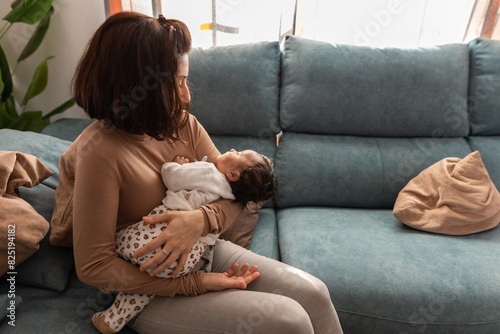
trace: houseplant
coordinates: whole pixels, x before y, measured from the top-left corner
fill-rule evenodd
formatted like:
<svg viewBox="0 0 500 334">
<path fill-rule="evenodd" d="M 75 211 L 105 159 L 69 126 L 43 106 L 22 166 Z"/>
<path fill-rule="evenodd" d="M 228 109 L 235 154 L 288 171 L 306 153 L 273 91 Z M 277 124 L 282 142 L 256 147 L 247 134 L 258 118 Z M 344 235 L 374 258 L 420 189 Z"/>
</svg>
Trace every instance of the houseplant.
<svg viewBox="0 0 500 334">
<path fill-rule="evenodd" d="M 75 101 L 71 98 L 53 110 L 45 114 L 40 110 L 26 110 L 27 103 L 32 98 L 38 95 L 44 91 L 47 85 L 48 79 L 48 61 L 55 57 L 51 56 L 44 59 L 38 66 L 34 72 L 32 80 L 21 102 L 16 102 L 14 95 L 15 88 L 12 80 L 20 63 L 34 53 L 42 42 L 50 24 L 50 19 L 54 11 L 52 4 L 53 0 L 15 0 L 11 6 L 12 10 L 2 19 L 5 23 L 0 29 L 0 41 L 4 38 L 11 27 L 15 23 L 20 23 L 32 25 L 38 23 L 37 27 L 26 45 L 17 59 L 14 68 L 10 65 L 4 52 L 0 44 L 0 128 L 9 128 L 18 130 L 39 132 L 50 123 L 50 117 L 63 112 L 67 109 L 74 105 Z"/>
</svg>

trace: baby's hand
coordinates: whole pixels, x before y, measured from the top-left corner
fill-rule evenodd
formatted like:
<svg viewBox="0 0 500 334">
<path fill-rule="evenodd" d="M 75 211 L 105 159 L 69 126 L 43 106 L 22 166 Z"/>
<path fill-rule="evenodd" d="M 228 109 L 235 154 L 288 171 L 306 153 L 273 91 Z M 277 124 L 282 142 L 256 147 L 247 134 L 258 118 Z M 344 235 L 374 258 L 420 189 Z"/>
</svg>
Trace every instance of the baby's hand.
<svg viewBox="0 0 500 334">
<path fill-rule="evenodd" d="M 181 165 L 185 163 L 189 163 L 189 159 L 186 158 L 182 156 L 177 156 L 175 157 L 173 162 L 177 163 Z"/>
</svg>

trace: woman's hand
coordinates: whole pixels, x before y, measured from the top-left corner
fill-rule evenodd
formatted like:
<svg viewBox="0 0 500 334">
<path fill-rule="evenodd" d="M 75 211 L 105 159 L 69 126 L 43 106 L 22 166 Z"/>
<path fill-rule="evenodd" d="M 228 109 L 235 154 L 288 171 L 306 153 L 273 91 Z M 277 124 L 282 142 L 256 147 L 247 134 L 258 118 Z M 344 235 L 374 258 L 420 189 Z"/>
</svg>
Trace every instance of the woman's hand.
<svg viewBox="0 0 500 334">
<path fill-rule="evenodd" d="M 153 224 L 163 222 L 168 222 L 167 228 L 157 237 L 138 250 L 132 255 L 136 258 L 139 258 L 163 245 L 163 249 L 168 253 L 168 257 L 164 252 L 160 252 L 153 257 L 148 261 L 140 266 L 140 271 L 145 271 L 151 268 L 150 276 L 154 276 L 166 269 L 178 259 L 178 264 L 172 273 L 171 277 L 175 277 L 179 274 L 187 260 L 189 254 L 193 245 L 202 234 L 204 227 L 204 216 L 201 210 L 185 211 L 169 211 L 153 216 L 143 217 L 144 222 Z"/>
<path fill-rule="evenodd" d="M 203 283 L 207 291 L 220 291 L 233 288 L 240 289 L 246 289 L 247 285 L 257 278 L 260 275 L 258 271 L 257 273 L 258 267 L 257 265 L 252 266 L 248 271 L 249 263 L 243 265 L 239 272 L 233 276 L 236 271 L 238 267 L 238 264 L 234 264 L 227 272 L 223 273 L 203 273 L 201 277 Z"/>
</svg>

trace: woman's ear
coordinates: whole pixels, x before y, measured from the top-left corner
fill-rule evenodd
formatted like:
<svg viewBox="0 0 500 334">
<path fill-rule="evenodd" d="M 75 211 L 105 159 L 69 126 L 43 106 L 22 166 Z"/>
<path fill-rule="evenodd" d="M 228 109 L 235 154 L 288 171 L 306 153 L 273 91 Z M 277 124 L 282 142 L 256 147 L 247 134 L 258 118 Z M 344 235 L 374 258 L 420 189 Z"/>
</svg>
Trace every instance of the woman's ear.
<svg viewBox="0 0 500 334">
<path fill-rule="evenodd" d="M 232 182 L 238 181 L 240 177 L 240 173 L 237 171 L 231 171 L 226 173 L 227 178 Z"/>
</svg>

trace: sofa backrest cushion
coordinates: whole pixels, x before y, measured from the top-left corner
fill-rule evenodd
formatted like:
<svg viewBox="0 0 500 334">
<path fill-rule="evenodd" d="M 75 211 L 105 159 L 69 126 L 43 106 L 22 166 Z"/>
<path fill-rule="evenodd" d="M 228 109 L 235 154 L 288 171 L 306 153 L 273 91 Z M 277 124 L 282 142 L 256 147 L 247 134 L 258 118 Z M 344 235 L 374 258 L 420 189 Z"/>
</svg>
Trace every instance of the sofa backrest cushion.
<svg viewBox="0 0 500 334">
<path fill-rule="evenodd" d="M 477 150 L 481 153 L 481 157 L 493 183 L 500 190 L 500 136 L 470 136 L 468 140 L 472 150 Z"/>
<path fill-rule="evenodd" d="M 96 120 L 88 118 L 83 119 L 67 118 L 63 118 L 55 121 L 51 123 L 44 128 L 41 133 L 65 140 L 71 142 L 75 140 L 85 128 Z"/>
<path fill-rule="evenodd" d="M 474 135 L 500 135 L 500 41 L 496 41 L 487 39 L 476 39 L 469 43 L 470 51 L 470 76 L 469 99 L 469 107 L 471 127 L 471 133 Z"/>
<path fill-rule="evenodd" d="M 407 49 L 388 48 L 384 49 L 346 45 L 334 45 L 287 35 L 282 58 L 282 84 L 280 118 L 283 131 L 290 131 L 322 134 L 388 137 L 443 137 L 466 136 L 469 131 L 467 110 L 468 68 L 469 53 L 468 46 L 464 44 L 453 44 L 429 48 Z"/>
<path fill-rule="evenodd" d="M 192 50 L 189 58 L 190 66 L 188 81 L 191 89 L 191 111 L 205 128 L 210 135 L 230 135 L 264 137 L 272 137 L 279 132 L 278 110 L 280 58 L 281 54 L 278 42 L 259 42 L 261 43 L 245 44 L 205 49 L 197 48 Z"/>
<path fill-rule="evenodd" d="M 275 201 L 278 208 L 301 206 L 316 206 L 374 208 L 392 208 L 399 193 L 409 181 L 430 165 L 446 157 L 463 157 L 472 152 L 466 138 L 387 138 L 321 135 L 292 133 L 286 132 L 282 135 L 276 157 L 275 165 L 278 172 L 279 188 Z"/>
</svg>

